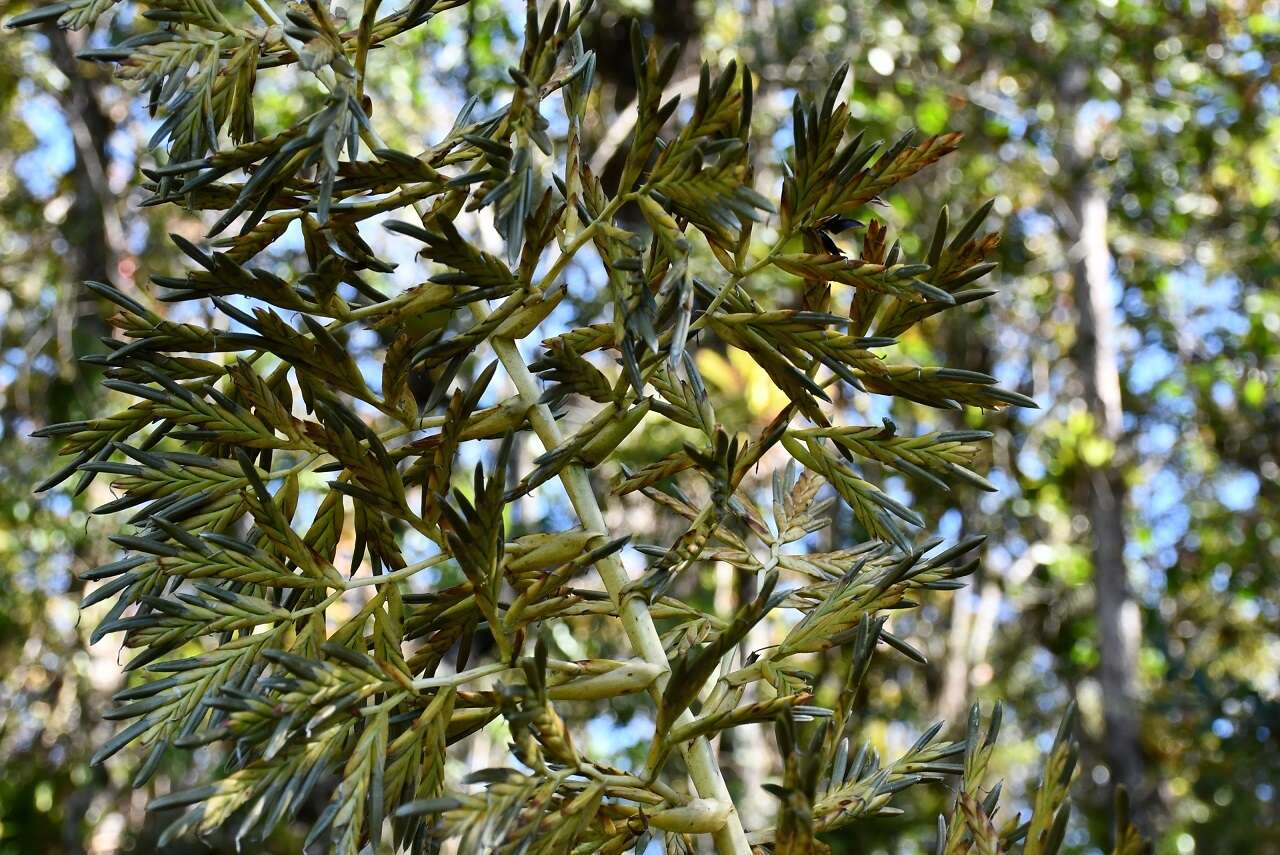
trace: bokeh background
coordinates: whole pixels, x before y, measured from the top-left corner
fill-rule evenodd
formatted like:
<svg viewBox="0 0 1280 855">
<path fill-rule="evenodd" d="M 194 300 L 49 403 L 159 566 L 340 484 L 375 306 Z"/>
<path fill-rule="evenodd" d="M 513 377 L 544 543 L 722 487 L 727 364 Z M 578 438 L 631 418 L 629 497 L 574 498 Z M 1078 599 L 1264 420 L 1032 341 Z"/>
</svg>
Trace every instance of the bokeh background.
<svg viewBox="0 0 1280 855">
<path fill-rule="evenodd" d="M 627 28 L 638 18 L 649 38 L 684 46 L 676 86 L 691 96 L 700 60 L 743 59 L 757 73 L 758 186 L 774 186 L 780 162 L 768 145 L 789 146 L 792 97 L 819 89 L 841 61 L 852 63 L 853 118 L 873 138 L 961 130 L 963 149 L 892 197 L 881 213 L 916 258 L 943 202 L 955 222 L 993 198 L 992 222 L 1004 231 L 994 299 L 902 343 L 921 361 L 987 371 L 1040 402 L 1041 410 L 981 418 L 996 431 L 990 477 L 999 494 L 910 495 L 942 534 L 989 533 L 986 561 L 970 587 L 896 622 L 932 664 L 881 661 L 864 700 L 872 738 L 892 751 L 937 717 L 960 722 L 970 702 L 1005 700 L 1007 726 L 996 766 L 1023 792 L 1069 698 L 1081 705 L 1082 770 L 1066 852 L 1105 851 L 1112 785 L 1128 783 L 1159 853 L 1280 853 L 1280 340 L 1280 2 L 1189 0 L 1075 2 L 871 0 L 599 0 L 587 37 L 604 87 L 584 134 L 607 184 L 633 114 Z M 131 294 L 181 266 L 167 232 L 199 237 L 199 223 L 176 212 L 139 209 L 138 166 L 152 163 L 143 100 L 74 53 L 113 42 L 112 30 L 133 24 L 128 0 L 107 13 L 95 34 L 48 29 L 0 38 L 0 773 L 0 853 L 153 852 L 160 823 L 144 812 L 151 792 L 129 790 L 131 756 L 94 769 L 87 760 L 112 729 L 100 716 L 122 680 L 114 644 L 88 645 L 93 616 L 79 619 L 80 571 L 111 559 L 110 523 L 89 512 L 110 497 L 104 484 L 74 496 L 74 481 L 35 496 L 31 488 L 60 468 L 53 444 L 28 437 L 39 426 L 116 409 L 84 355 L 99 351 L 107 307 L 76 283 L 107 280 Z M 476 0 L 426 26 L 403 50 L 375 52 L 369 70 L 381 128 L 402 151 L 424 148 L 470 93 L 489 99 L 518 48 L 524 6 L 504 0 Z M 700 367 L 745 420 L 766 422 L 779 407 L 776 390 L 749 363 L 708 350 Z M 765 733 L 745 728 L 721 747 L 734 786 L 746 793 L 745 816 L 772 810 L 758 783 L 771 777 Z M 932 824 L 873 820 L 833 843 L 839 852 L 932 852 Z M 264 77 L 258 119 L 260 133 L 302 112 L 297 88 Z M 570 272 L 572 310 L 559 320 L 591 319 L 601 306 L 590 268 Z M 628 728 L 626 709 L 589 732 L 624 757 L 647 727 Z M 214 769 L 216 757 L 172 761 L 152 786 L 163 790 Z M 732 577 L 706 567 L 702 595 L 730 607 L 742 594 Z M 903 429 L 949 424 L 927 410 L 893 412 Z M 857 537 L 852 520 L 839 518 L 834 538 Z M 912 802 L 919 811 L 937 811 L 942 793 Z M 296 851 L 298 839 L 283 835 L 268 851 Z M 0 0 L 0 19 L 30 7 Z M 217 838 L 206 846 L 233 852 L 233 841 Z M 166 851 L 209 851 L 196 841 Z"/>
</svg>

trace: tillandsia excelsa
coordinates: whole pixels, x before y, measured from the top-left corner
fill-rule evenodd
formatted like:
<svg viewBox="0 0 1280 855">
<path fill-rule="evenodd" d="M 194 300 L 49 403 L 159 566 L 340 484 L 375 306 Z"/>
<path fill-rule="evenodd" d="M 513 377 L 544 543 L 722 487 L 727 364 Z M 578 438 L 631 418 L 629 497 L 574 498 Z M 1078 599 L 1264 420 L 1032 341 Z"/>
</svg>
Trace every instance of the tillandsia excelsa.
<svg viewBox="0 0 1280 855">
<path fill-rule="evenodd" d="M 1075 753 L 1067 720 L 1045 766 L 1029 820 L 996 817 L 1000 786 L 986 779 L 1000 709 L 953 742 L 932 726 L 901 757 L 883 758 L 860 737 L 855 697 L 878 649 L 923 658 L 886 626 L 888 612 L 955 588 L 975 569 L 980 537 L 949 545 L 920 535 L 927 522 L 868 476 L 887 467 L 926 488 L 993 489 L 973 468 L 987 434 L 971 430 L 900 436 L 894 424 L 849 425 L 841 400 L 876 395 L 948 410 L 1035 406 L 982 373 L 906 362 L 894 344 L 928 318 L 982 300 L 998 236 L 981 231 L 990 202 L 955 227 L 942 208 L 922 259 L 908 259 L 873 212 L 882 195 L 958 148 L 958 134 L 875 143 L 852 131 L 840 71 L 816 100 L 796 99 L 787 151 L 753 151 L 751 70 L 704 66 L 692 105 L 666 95 L 678 56 L 633 32 L 637 119 L 614 187 L 590 171 L 580 128 L 593 103 L 594 58 L 578 33 L 591 5 L 528 5 L 522 48 L 491 111 L 468 101 L 449 130 L 423 151 L 392 150 L 379 134 L 366 68 L 395 61 L 398 37 L 462 6 L 466 0 L 413 0 L 395 11 L 366 0 L 356 17 L 320 2 L 145 0 L 127 39 L 83 53 L 138 87 L 156 120 L 146 205 L 173 205 L 207 224 L 206 240 L 173 239 L 191 264 L 130 294 L 101 281 L 85 284 L 118 309 L 98 364 L 126 406 L 109 416 L 47 428 L 70 462 L 39 489 L 108 479 L 117 497 L 96 512 L 128 514 L 119 560 L 89 571 L 85 607 L 111 603 L 92 639 L 122 638 L 131 681 L 105 715 L 122 726 L 93 759 L 99 764 L 130 745 L 141 759 L 133 785 L 146 786 L 169 753 L 227 746 L 227 767 L 210 781 L 155 797 L 151 809 L 178 812 L 164 839 L 228 827 L 239 840 L 262 839 L 320 798 L 325 804 L 307 839 L 341 853 L 438 850 L 447 840 L 458 852 L 641 852 L 656 839 L 669 851 L 827 852 L 819 835 L 891 811 L 905 788 L 945 783 L 957 796 L 938 826 L 938 852 L 1052 854 L 1063 840 Z M 776 817 L 740 817 L 711 743 L 717 733 L 755 722 L 775 724 L 779 776 Z M 703 347 L 741 350 L 788 400 L 764 428 L 724 423 L 695 357 Z M 625 769 L 591 756 L 575 725 L 628 694 L 648 704 L 655 729 L 645 761 Z M 671 595 L 711 561 L 755 578 L 755 595 L 730 614 Z M 578 519 L 573 527 L 508 536 L 510 505 L 559 481 Z M 590 279 L 605 308 L 591 325 L 549 331 L 574 259 L 595 256 Z M 604 521 L 607 501 L 647 501 L 680 532 L 665 545 L 639 547 Z M 510 740 L 507 765 L 453 776 L 445 763 L 449 748 L 495 727 Z M 298 83 L 306 114 L 288 127 L 260 128 L 253 108 L 260 79 Z M 558 659 L 555 627 L 617 626 L 618 658 Z M 616 464 L 619 446 L 662 420 L 683 432 L 683 447 L 626 471 Z M 377 227 L 416 250 L 422 283 L 395 292 L 369 237 Z M 92 27 L 112 0 L 73 0 L 41 6 L 8 23 Z M 813 656 L 835 647 L 849 652 L 848 680 L 826 706 L 814 694 Z M 835 500 L 846 502 L 864 539 L 826 552 L 813 546 Z M 287 232 L 301 237 L 300 269 L 286 279 L 263 265 Z M 773 615 L 785 629 L 776 644 L 741 654 L 752 630 Z M 198 304 L 214 322 L 172 321 L 162 304 Z M 753 187 L 759 158 L 781 164 L 781 188 Z M 523 469 L 511 448 L 525 434 L 543 451 Z"/>
</svg>

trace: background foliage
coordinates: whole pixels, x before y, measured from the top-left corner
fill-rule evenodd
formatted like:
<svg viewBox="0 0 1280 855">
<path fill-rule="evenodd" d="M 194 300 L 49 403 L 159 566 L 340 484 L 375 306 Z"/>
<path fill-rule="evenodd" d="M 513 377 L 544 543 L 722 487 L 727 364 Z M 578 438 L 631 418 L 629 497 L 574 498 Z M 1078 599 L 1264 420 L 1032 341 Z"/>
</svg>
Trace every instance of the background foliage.
<svg viewBox="0 0 1280 855">
<path fill-rule="evenodd" d="M 587 36 L 607 89 L 583 126 L 587 150 L 612 150 L 629 127 L 635 90 L 624 45 L 633 17 L 655 38 L 684 44 L 674 83 L 691 95 L 700 57 L 721 63 L 738 53 L 760 76 L 756 117 L 789 137 L 792 93 L 819 89 L 839 61 L 852 61 L 854 116 L 873 138 L 894 138 L 909 127 L 966 132 L 965 155 L 891 197 L 891 223 L 916 224 L 941 201 L 994 197 L 993 217 L 1003 226 L 999 294 L 940 339 L 906 341 L 917 361 L 986 370 L 1043 405 L 996 427 L 993 500 L 969 496 L 942 517 L 945 534 L 995 533 L 981 577 L 946 606 L 926 608 L 895 628 L 938 664 L 873 673 L 866 703 L 890 752 L 941 714 L 957 722 L 970 699 L 1006 699 L 1006 728 L 993 763 L 1014 785 L 1044 750 L 1068 697 L 1080 699 L 1085 769 L 1067 850 L 1084 852 L 1108 844 L 1107 782 L 1119 775 L 1134 783 L 1160 852 L 1277 851 L 1276 780 L 1280 650 L 1276 593 L 1277 353 L 1280 301 L 1274 290 L 1280 185 L 1279 14 L 1274 3 L 929 4 L 890 3 L 602 4 Z M 94 350 L 110 308 L 74 283 L 89 278 L 128 288 L 176 266 L 165 232 L 199 235 L 197 226 L 152 208 L 136 214 L 140 191 L 130 184 L 154 126 L 102 72 L 74 63 L 82 36 L 45 27 L 40 36 L 0 42 L 0 90 L 6 106 L 0 242 L 6 289 L 1 295 L 0 554 L 6 579 L 1 591 L 0 845 L 10 851 L 154 851 L 154 837 L 125 763 L 91 768 L 87 759 L 112 730 L 98 715 L 121 679 L 111 645 L 84 646 L 91 623 L 76 621 L 77 572 L 111 559 L 103 525 L 86 512 L 110 496 L 29 495 L 28 486 L 56 469 L 49 447 L 27 438 L 39 426 L 119 408 L 103 398 L 95 369 L 76 360 Z M 381 105 L 395 105 L 378 123 L 396 148 L 413 150 L 440 136 L 467 93 L 488 97 L 518 44 L 521 10 L 481 1 L 464 13 L 466 29 L 426 28 L 410 60 L 370 67 Z M 722 392 L 740 391 L 738 416 L 766 421 L 778 404 L 751 364 L 726 357 L 699 366 Z M 886 819 L 861 826 L 851 851 L 925 851 Z M 1093 549 L 1107 525 L 1119 536 L 1122 585 L 1100 609 L 1096 592 L 1112 558 Z M 750 733 L 722 747 L 742 783 L 778 777 L 781 769 L 757 768 Z M 572 273 L 563 324 L 597 309 L 585 270 Z M 303 109 L 284 86 L 259 120 L 274 126 Z M 598 725 L 604 745 L 626 752 L 629 710 L 618 709 L 618 723 Z M 891 413 L 906 434 L 931 428 L 933 414 L 907 405 Z M 1097 293 L 1115 315 L 1109 330 L 1082 321 L 1082 310 Z M 160 771 L 160 793 L 210 773 L 176 766 Z M 933 519 L 955 500 L 920 491 L 912 504 Z M 1137 703 L 1133 727 L 1111 720 L 1127 695 Z M 923 255 L 928 232 L 902 235 L 908 256 Z M 721 578 L 717 595 L 729 606 L 749 595 Z M 1097 477 L 1107 482 L 1116 510 L 1099 512 Z M 616 182 L 622 161 L 601 157 L 596 173 Z M 527 519 L 564 512 L 530 503 Z M 299 838 L 274 840 L 272 851 L 296 848 Z M 764 185 L 777 163 L 755 164 Z"/>
</svg>

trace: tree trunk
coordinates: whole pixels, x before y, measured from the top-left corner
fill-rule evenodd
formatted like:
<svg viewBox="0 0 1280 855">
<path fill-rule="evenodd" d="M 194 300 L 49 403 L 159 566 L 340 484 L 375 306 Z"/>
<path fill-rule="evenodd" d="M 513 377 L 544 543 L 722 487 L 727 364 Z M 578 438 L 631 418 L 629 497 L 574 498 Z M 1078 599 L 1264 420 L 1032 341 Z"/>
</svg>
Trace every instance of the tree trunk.
<svg viewBox="0 0 1280 855">
<path fill-rule="evenodd" d="M 103 301 L 81 284 L 88 279 L 113 284 L 123 236 L 109 183 L 109 141 L 115 125 L 101 102 L 101 80 L 76 58 L 76 52 L 85 46 L 84 34 L 48 26 L 44 31 L 50 42 L 50 55 L 55 65 L 68 80 L 59 98 L 74 142 L 76 161 L 71 177 L 74 189 L 71 206 L 60 229 L 67 244 L 68 265 L 74 280 L 66 284 L 64 307 L 59 313 L 60 354 L 68 380 L 84 379 L 79 356 L 101 350 L 96 338 L 107 333 Z"/>
<path fill-rule="evenodd" d="M 53 63 L 67 80 L 59 96 L 62 114 L 72 135 L 77 160 L 69 177 L 72 201 L 59 230 L 66 245 L 64 272 L 73 278 L 57 285 L 58 305 L 53 317 L 61 374 L 56 384 L 65 384 L 87 402 L 96 398 L 95 370 L 87 370 L 79 357 L 103 350 L 97 338 L 108 333 L 104 301 L 82 286 L 85 279 L 113 283 L 123 241 L 122 229 L 108 181 L 110 161 L 109 142 L 115 126 L 102 102 L 103 79 L 74 56 L 87 45 L 85 32 L 69 32 L 51 25 L 44 28 Z M 88 780 L 64 796 L 63 852 L 73 855 L 85 852 L 85 837 L 81 823 L 95 795 L 108 785 L 105 771 L 99 767 Z M 88 680 L 76 681 L 79 707 L 92 710 L 106 700 L 95 693 Z M 100 480 L 91 487 L 89 505 L 109 498 Z M 54 422 L 67 416 L 47 411 L 42 417 Z M 87 567 L 107 559 L 100 555 L 85 562 Z M 47 396 L 50 403 L 63 397 L 50 390 Z M 68 593 L 76 592 L 84 584 L 76 581 Z"/>
<path fill-rule="evenodd" d="M 1135 671 L 1140 637 L 1139 611 L 1130 591 L 1124 557 L 1125 539 L 1125 486 L 1114 453 L 1123 441 L 1121 389 L 1118 365 L 1111 255 L 1107 241 L 1108 210 L 1106 189 L 1091 172 L 1095 129 L 1081 123 L 1083 98 L 1072 105 L 1065 173 L 1073 183 L 1066 199 L 1070 213 L 1066 227 L 1078 324 L 1074 359 L 1085 404 L 1093 419 L 1094 436 L 1107 442 L 1112 451 L 1103 462 L 1081 460 L 1076 502 L 1089 523 L 1095 587 L 1095 613 L 1098 627 L 1099 675 L 1105 723 L 1104 743 L 1113 785 L 1124 785 L 1133 795 L 1138 814 L 1145 799 Z M 1065 89 L 1082 91 L 1083 69 L 1075 69 Z"/>
</svg>

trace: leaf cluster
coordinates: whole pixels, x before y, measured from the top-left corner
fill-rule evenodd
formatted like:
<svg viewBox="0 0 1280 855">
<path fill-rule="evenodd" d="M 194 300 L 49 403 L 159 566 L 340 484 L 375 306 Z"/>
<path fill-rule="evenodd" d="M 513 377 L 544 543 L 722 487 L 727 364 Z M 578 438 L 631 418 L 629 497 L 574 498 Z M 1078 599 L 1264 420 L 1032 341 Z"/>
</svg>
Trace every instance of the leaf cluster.
<svg viewBox="0 0 1280 855">
<path fill-rule="evenodd" d="M 213 782 L 156 798 L 152 810 L 185 809 L 166 839 L 231 824 L 239 837 L 262 839 L 321 791 L 327 804 L 309 838 L 351 855 L 379 846 L 387 820 L 398 848 L 428 852 L 453 837 L 463 852 L 624 852 L 659 834 L 675 849 L 711 834 L 719 851 L 822 852 L 816 835 L 887 811 L 904 788 L 961 779 L 963 793 L 944 835 L 948 852 L 999 852 L 1024 835 L 1028 854 L 1056 850 L 1073 759 L 1065 734 L 1052 754 L 1029 826 L 993 832 L 994 796 L 978 790 L 993 734 L 939 742 L 940 724 L 892 762 L 856 741 L 856 689 L 879 648 L 924 661 L 887 619 L 972 574 L 981 537 L 950 545 L 917 536 L 929 523 L 875 476 L 886 465 L 926 488 L 992 487 L 977 471 L 983 431 L 914 435 L 844 423 L 849 396 L 880 395 L 945 410 L 1035 405 L 984 374 L 906 362 L 895 345 L 930 318 L 990 295 L 967 287 L 990 272 L 995 237 L 978 235 L 989 204 L 953 233 L 942 210 L 926 258 L 908 261 L 872 212 L 886 193 L 958 147 L 957 134 L 880 144 L 851 133 L 841 70 L 817 104 L 798 98 L 780 199 L 753 187 L 751 70 L 704 66 L 690 111 L 664 95 L 676 56 L 632 33 L 639 115 L 618 188 L 610 193 L 583 164 L 577 130 L 593 96 L 594 59 L 578 30 L 591 5 L 528 5 L 522 52 L 498 107 L 483 117 L 471 101 L 440 140 L 419 154 L 389 149 L 374 126 L 363 74 L 375 45 L 391 56 L 396 38 L 463 3 L 421 0 L 386 15 L 371 1 L 354 24 L 313 0 L 277 13 L 266 0 L 229 11 L 201 0 L 151 0 L 132 35 L 86 55 L 142 89 L 159 121 L 147 202 L 206 214 L 207 240 L 173 239 L 195 266 L 136 295 L 89 283 L 119 309 L 101 357 L 107 386 L 132 402 L 117 412 L 44 430 L 71 460 L 42 490 L 80 473 L 77 491 L 104 477 L 116 494 L 98 513 L 131 512 L 115 541 L 124 557 L 84 575 L 97 583 L 83 605 L 110 604 L 94 639 L 116 634 L 135 655 L 109 718 L 129 723 L 100 750 L 96 763 L 133 744 L 149 752 L 134 784 L 145 785 L 168 752 L 225 742 L 228 766 Z M 777 822 L 746 832 L 731 803 L 707 740 L 733 727 L 776 721 L 783 778 Z M 670 543 L 642 544 L 606 527 L 597 494 L 621 447 L 661 420 L 688 438 L 678 450 L 613 478 L 613 501 L 646 502 L 679 530 Z M 789 400 L 764 426 L 723 423 L 695 356 L 705 347 L 742 350 Z M 573 732 L 582 710 L 634 694 L 649 696 L 656 726 L 645 768 L 622 771 L 589 754 Z M 259 136 L 253 105 L 260 76 L 291 65 L 324 88 L 295 124 Z M 563 272 L 585 251 L 598 254 L 605 316 L 540 341 L 537 335 L 563 297 Z M 757 593 L 732 614 L 719 615 L 672 594 L 712 560 L 756 579 Z M 575 527 L 510 533 L 510 506 L 559 479 L 579 519 Z M 555 659 L 553 626 L 606 622 L 630 647 L 624 659 Z M 451 776 L 448 749 L 491 724 L 509 734 L 511 767 Z M 421 284 L 390 294 L 370 230 L 378 223 L 416 249 L 426 275 Z M 847 647 L 854 665 L 835 706 L 816 705 L 813 653 Z M 851 506 L 863 540 L 822 552 L 812 544 L 836 498 Z M 60 3 L 12 19 L 10 25 L 89 26 L 104 6 Z M 295 223 L 304 241 L 298 271 L 278 276 L 266 264 Z M 216 319 L 207 326 L 168 320 L 163 303 L 199 303 Z M 545 452 L 513 473 L 513 445 L 536 438 Z M 568 134 L 553 139 L 547 101 L 561 97 Z M 760 469 L 773 472 L 770 502 L 751 486 Z M 778 644 L 750 650 L 766 626 L 781 631 Z M 630 574 L 620 558 L 628 545 L 645 567 Z M 494 222 L 503 247 L 486 244 L 480 222 Z"/>
</svg>

